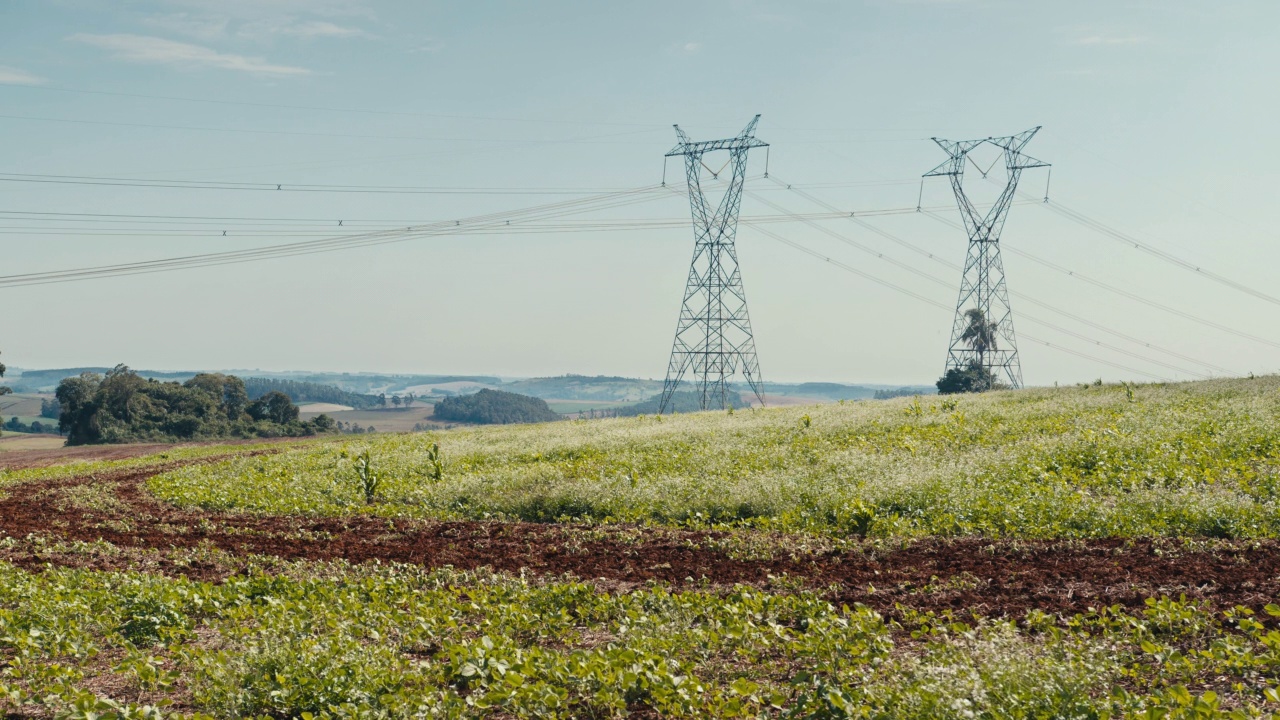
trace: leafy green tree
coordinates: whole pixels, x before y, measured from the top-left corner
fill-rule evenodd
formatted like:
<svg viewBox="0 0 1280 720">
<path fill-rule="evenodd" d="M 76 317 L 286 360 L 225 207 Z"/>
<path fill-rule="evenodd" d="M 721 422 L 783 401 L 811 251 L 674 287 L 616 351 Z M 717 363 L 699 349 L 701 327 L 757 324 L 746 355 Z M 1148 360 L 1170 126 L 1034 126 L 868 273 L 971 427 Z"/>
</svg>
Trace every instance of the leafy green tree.
<svg viewBox="0 0 1280 720">
<path fill-rule="evenodd" d="M 305 423 L 300 421 L 298 409 L 284 392 L 272 391 L 250 404 L 243 380 L 234 376 L 215 374 L 200 374 L 183 383 L 143 379 L 121 364 L 104 376 L 90 373 L 62 380 L 56 391 L 60 429 L 68 434 L 68 444 L 136 442 L 163 442 L 230 437 L 272 437 L 309 435 L 333 430 L 333 420 L 327 416 Z"/>
<path fill-rule="evenodd" d="M 98 408 L 96 397 L 103 377 L 97 373 L 87 372 L 77 377 L 67 378 L 61 381 L 56 389 L 55 396 L 61 409 L 59 420 L 59 430 L 68 436 L 68 444 L 73 445 L 91 443 L 100 441 L 100 424 L 95 418 Z"/>
<path fill-rule="evenodd" d="M 402 401 L 405 407 L 409 407 L 415 401 L 415 396 L 413 392 L 409 392 L 403 397 Z"/>
<path fill-rule="evenodd" d="M 224 415 L 230 421 L 236 421 L 243 415 L 249 403 L 249 399 L 245 384 L 240 378 L 217 373 L 200 373 L 184 383 L 184 387 L 198 389 L 210 396 L 217 399 Z"/>
<path fill-rule="evenodd" d="M 265 420 L 283 425 L 297 420 L 299 416 L 299 410 L 287 395 L 278 391 L 272 391 L 249 404 L 247 410 L 248 414 L 255 420 Z"/>
<path fill-rule="evenodd" d="M 43 398 L 41 401 L 41 416 L 47 418 L 56 419 L 59 417 L 61 410 L 60 406 L 56 398 Z"/>
<path fill-rule="evenodd" d="M 997 349 L 997 338 L 998 328 L 997 324 L 988 320 L 982 310 L 975 308 L 971 308 L 964 313 L 966 326 L 959 339 L 965 343 L 978 354 L 979 363 L 983 365 L 986 353 Z"/>
<path fill-rule="evenodd" d="M 401 405 L 402 401 L 400 396 L 392 396 L 391 401 L 393 405 L 397 408 Z"/>
</svg>

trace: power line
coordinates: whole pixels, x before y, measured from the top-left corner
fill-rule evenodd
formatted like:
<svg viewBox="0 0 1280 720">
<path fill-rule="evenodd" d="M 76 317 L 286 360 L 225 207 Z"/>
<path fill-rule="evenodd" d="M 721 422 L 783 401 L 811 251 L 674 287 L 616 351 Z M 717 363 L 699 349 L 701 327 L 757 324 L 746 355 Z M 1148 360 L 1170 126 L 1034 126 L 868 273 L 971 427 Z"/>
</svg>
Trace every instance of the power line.
<svg viewBox="0 0 1280 720">
<path fill-rule="evenodd" d="M 952 307 L 880 278 L 824 255 L 819 252 L 769 231 L 758 228 L 754 229 L 770 238 L 810 255 L 840 269 L 870 280 L 888 288 L 949 312 L 953 311 Z M 1170 379 L 1162 376 L 1097 357 L 1022 333 L 1023 338 L 1053 349 L 1139 375 L 1165 381 Z"/>
<path fill-rule="evenodd" d="M 377 115 L 467 120 L 568 125 L 622 126 L 629 127 L 665 128 L 666 124 L 658 123 L 610 122 L 532 118 L 527 116 L 521 118 L 381 110 L 362 108 L 353 108 L 240 101 L 95 90 L 0 82 L 0 86 L 15 87 L 22 89 L 81 94 L 196 103 L 248 107 L 255 107 Z"/>
<path fill-rule="evenodd" d="M 1044 302 L 1020 292 L 1009 291 L 1011 295 L 1021 301 L 1028 302 L 1131 343 L 1214 370 L 1230 375 L 1236 373 L 1230 370 L 1133 337 Z M 848 213 L 845 218 L 880 236 L 952 270 L 961 270 L 960 266 L 942 258 L 931 252 L 865 221 L 865 213 Z M 950 286 L 946 282 L 906 264 L 895 260 L 829 230 L 821 229 L 824 233 L 853 246 L 939 284 Z M 792 190 L 835 215 L 841 215 L 840 209 L 803 190 Z M 929 212 L 931 216 L 952 228 L 962 229 L 960 225 L 947 220 L 938 215 L 920 208 L 920 212 Z M 785 185 L 783 180 L 773 177 L 774 182 Z M 1039 204 L 1041 201 L 1024 201 Z M 774 204 L 774 209 L 781 209 Z"/>
<path fill-rule="evenodd" d="M 1020 294 L 1015 294 L 1021 300 L 1026 300 L 1044 308 L 1095 328 L 1129 342 L 1232 375 L 1232 371 L 1168 350 L 1118 331 L 1112 330 L 1074 314 Z M 831 230 L 814 224 L 796 215 L 797 219 L 833 238 L 911 273 L 944 287 L 952 287 L 949 282 L 855 241 Z M 1097 340 L 1028 314 L 1027 318 L 1039 324 L 1108 349 L 1148 362 L 1199 377 L 1208 377 L 1203 373 L 1188 369 L 1126 350 Z M 891 234 L 879 230 L 862 222 L 864 226 L 873 228 L 877 233 L 915 251 L 927 254 L 927 252 Z M 755 199 L 785 214 L 787 209 L 759 197 Z M 946 261 L 938 261 L 954 269 L 958 267 Z"/>
<path fill-rule="evenodd" d="M 229 237 L 333 237 L 333 232 L 321 232 L 316 229 L 280 229 L 285 226 L 249 227 L 205 223 L 206 227 L 199 228 L 113 227 L 100 228 L 45 226 L 0 225 L 0 234 L 90 237 L 163 237 L 186 238 Z M 538 234 L 566 232 L 595 232 L 682 228 L 688 225 L 688 221 L 681 219 L 563 221 L 558 223 L 522 223 L 518 226 L 494 228 L 493 234 Z M 776 216 L 757 216 L 743 219 L 762 224 L 790 223 L 804 220 L 828 220 L 833 218 L 827 214 L 812 214 L 806 217 Z M 394 228 L 423 223 L 378 223 L 375 227 Z M 342 226 L 358 227 L 354 223 Z"/>
<path fill-rule="evenodd" d="M 409 226 L 402 229 L 358 234 L 243 250 L 185 256 L 148 261 L 47 272 L 0 276 L 0 288 L 58 283 L 125 275 L 143 274 L 195 267 L 241 263 L 271 258 L 320 253 L 353 248 L 401 242 L 420 237 L 465 233 L 477 229 L 491 229 L 497 225 L 525 220 L 547 219 L 662 199 L 666 194 L 654 192 L 666 189 L 655 185 L 620 192 L 449 221 L 439 222 L 423 226 Z"/>
<path fill-rule="evenodd" d="M 597 195 L 603 192 L 616 192 L 623 189 L 579 188 L 496 188 L 417 186 L 378 186 L 278 183 L 130 178 L 103 176 L 56 175 L 18 173 L 0 173 L 0 181 L 35 183 L 132 187 L 284 192 L 313 192 L 379 194 L 505 195 Z"/>
<path fill-rule="evenodd" d="M 500 141 L 488 138 L 447 137 L 412 135 L 385 135 L 367 134 L 233 128 L 96 120 L 0 114 L 0 119 L 101 126 L 141 128 L 258 135 L 356 139 L 395 140 L 419 140 L 437 142 L 468 142 L 491 143 Z M 654 129 L 644 130 L 636 130 L 581 139 L 565 139 L 535 140 L 524 138 L 519 141 L 524 144 L 631 144 L 603 139 L 657 131 Z"/>
<path fill-rule="evenodd" d="M 1183 311 L 1169 305 L 1143 297 L 1125 289 L 1103 282 L 1031 253 L 1011 247 L 1010 252 L 1086 283 L 1148 306 L 1211 328 L 1246 339 L 1280 349 L 1280 343 L 1266 338 L 1232 328 L 1212 320 Z M 925 215 L 948 226 L 955 227 L 952 222 L 926 210 Z"/>
<path fill-rule="evenodd" d="M 265 218 L 193 216 L 135 215 L 72 213 L 30 213 L 23 211 L 0 211 L 0 223 L 25 222 L 78 222 L 103 224 L 109 226 L 134 223 L 145 229 L 152 225 L 203 226 L 220 228 L 241 225 L 253 227 L 281 227 L 295 224 L 333 226 L 341 222 L 345 225 L 364 224 L 392 227 L 420 224 L 430 221 L 403 221 L 362 219 L 341 221 L 328 218 Z M 790 222 L 800 218 L 817 220 L 843 218 L 845 212 L 827 213 L 760 215 L 749 217 L 756 222 Z M 574 221 L 582 224 L 603 222 L 608 223 L 651 223 L 655 224 L 688 223 L 687 219 L 672 218 L 660 219 L 627 219 Z M 870 216 L 906 214 L 915 210 L 908 208 L 885 208 L 863 212 Z"/>
<path fill-rule="evenodd" d="M 190 180 L 26 173 L 0 173 L 0 181 L 48 184 L 185 189 L 233 190 L 242 191 L 353 193 L 368 194 L 485 195 L 589 195 L 619 191 L 624 188 L 544 187 L 532 188 L 510 187 L 389 186 L 224 181 L 216 180 Z M 874 183 L 861 182 L 849 185 L 827 184 L 815 187 L 867 186 Z M 897 181 L 885 181 L 887 185 L 902 184 Z"/>
<path fill-rule="evenodd" d="M 1225 286 L 1275 305 L 1280 305 L 1280 298 L 1202 267 L 1168 252 L 1155 247 L 1098 220 L 1056 202 L 1042 203 L 1044 207 L 1070 220 L 1121 243 L 1132 247 L 1168 263 L 1190 271 Z"/>
</svg>

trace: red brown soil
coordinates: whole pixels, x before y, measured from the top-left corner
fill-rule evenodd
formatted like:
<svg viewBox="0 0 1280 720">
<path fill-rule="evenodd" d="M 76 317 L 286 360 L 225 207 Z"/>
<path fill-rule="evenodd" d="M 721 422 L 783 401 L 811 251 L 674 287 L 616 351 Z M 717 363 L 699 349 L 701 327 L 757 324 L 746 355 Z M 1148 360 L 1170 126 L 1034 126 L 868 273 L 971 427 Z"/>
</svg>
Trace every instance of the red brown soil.
<svg viewBox="0 0 1280 720">
<path fill-rule="evenodd" d="M 82 445 L 49 449 L 15 450 L 0 453 L 0 469 L 10 470 L 57 465 L 78 462 L 121 460 L 183 448 L 202 445 L 231 445 L 286 442 L 297 438 L 230 440 L 205 443 L 157 444 Z"/>
<path fill-rule="evenodd" d="M 0 468 L 9 469 L 16 469 L 47 466 L 71 462 L 125 459 L 163 451 L 166 446 L 151 444 L 139 444 L 135 445 L 101 445 L 66 447 L 51 449 L 19 450 L 8 451 L 0 455 Z"/>
<path fill-rule="evenodd" d="M 918 609 L 997 616 L 1020 616 L 1030 609 L 1066 614 L 1117 604 L 1131 609 L 1141 607 L 1147 597 L 1165 595 L 1204 599 L 1223 609 L 1236 605 L 1260 608 L 1280 596 L 1280 542 L 1214 542 L 1198 547 L 1178 541 L 1113 539 L 1051 542 L 929 539 L 884 548 L 866 543 L 849 550 L 789 554 L 794 545 L 785 538 L 739 535 L 772 550 L 740 559 L 719 548 L 736 537 L 726 533 L 622 527 L 590 528 L 575 526 L 485 522 L 413 522 L 370 517 L 323 518 L 238 515 L 179 509 L 158 501 L 144 489 L 145 479 L 165 468 L 153 467 L 91 477 L 15 485 L 0 502 L 0 534 L 21 538 L 32 532 L 84 541 L 106 540 L 124 551 L 95 561 L 95 567 L 133 568 L 139 552 L 212 546 L 235 555 L 262 555 L 305 560 L 391 561 L 433 567 L 480 568 L 545 575 L 571 574 L 624 590 L 655 580 L 679 586 L 747 584 L 779 588 L 790 582 L 828 590 L 834 603 L 861 603 L 894 615 L 898 604 Z M 113 483 L 116 502 L 112 508 L 68 507 L 67 489 L 93 483 Z M 198 563 L 175 568 L 171 571 L 215 579 L 226 570 Z M 34 569 L 50 561 L 49 557 L 31 555 L 7 559 Z"/>
</svg>

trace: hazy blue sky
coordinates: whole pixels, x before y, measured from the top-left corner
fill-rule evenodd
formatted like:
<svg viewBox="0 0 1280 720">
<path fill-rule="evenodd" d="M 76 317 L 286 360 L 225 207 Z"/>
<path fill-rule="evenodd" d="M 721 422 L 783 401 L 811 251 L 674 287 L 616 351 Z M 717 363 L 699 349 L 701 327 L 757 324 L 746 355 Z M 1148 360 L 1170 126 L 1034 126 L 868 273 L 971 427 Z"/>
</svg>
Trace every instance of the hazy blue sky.
<svg viewBox="0 0 1280 720">
<path fill-rule="evenodd" d="M 945 157 L 929 138 L 1005 135 L 1044 125 L 1026 151 L 1053 164 L 1052 199 L 1158 248 L 1275 295 L 1280 135 L 1277 131 L 1280 2 L 1038 2 L 991 0 L 812 2 L 465 3 L 244 0 L 0 2 L 0 276 L 261 246 L 372 227 L 449 220 L 581 197 L 528 194 L 454 195 L 232 191 L 14 182 L 15 174 L 359 186 L 604 190 L 657 184 L 677 121 L 697 140 L 732 136 L 757 112 L 773 175 L 849 211 L 916 206 L 920 175 Z M 672 219 L 683 224 L 621 231 L 434 237 L 378 247 L 168 273 L 0 290 L 0 349 L 11 366 L 39 367 L 91 364 L 173 369 L 230 367 L 536 375 L 570 373 L 663 376 L 692 244 L 685 198 L 655 193 L 653 201 L 575 219 Z M 770 224 L 770 231 L 946 306 L 939 308 L 829 265 L 744 225 L 737 244 L 765 379 L 928 383 L 941 372 L 959 274 L 847 220 L 823 220 L 819 225 L 875 251 L 867 254 L 801 222 Z M 1185 369 L 1210 372 L 1188 358 L 1239 373 L 1280 370 L 1280 348 L 1191 322 L 1100 289 L 1010 252 L 1020 250 L 1230 328 L 1280 343 L 1280 308 L 1164 263 L 1034 204 L 1015 206 L 1003 238 L 1011 290 L 1138 340 L 1137 345 L 1014 297 L 1019 332 L 1164 378 L 1193 376 L 1095 344 L 1096 340 Z M 1026 382 L 1149 379 L 1026 340 L 1021 347 Z M 923 214 L 868 218 L 873 226 L 958 264 L 965 255 L 965 235 Z M 765 200 L 797 213 L 823 212 L 820 206 L 761 177 L 750 179 L 743 218 L 778 214 Z M 32 212 L 292 219 L 284 223 L 30 216 Z M 959 220 L 945 181 L 926 182 L 922 201 Z M 1022 189 L 1041 196 L 1046 174 L 1027 172 Z M 874 255 L 879 254 L 946 281 L 937 285 Z M 1088 338 L 1074 337 L 1021 317 L 1022 311 Z M 753 176 L 764 172 L 764 154 L 752 157 Z"/>
</svg>

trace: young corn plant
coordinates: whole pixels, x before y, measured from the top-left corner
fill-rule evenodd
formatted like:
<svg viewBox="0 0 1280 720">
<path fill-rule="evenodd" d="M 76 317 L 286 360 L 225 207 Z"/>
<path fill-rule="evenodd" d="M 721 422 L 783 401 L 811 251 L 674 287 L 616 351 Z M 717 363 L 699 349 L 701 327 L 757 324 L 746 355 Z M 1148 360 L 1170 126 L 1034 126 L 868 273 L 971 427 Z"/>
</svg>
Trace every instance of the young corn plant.
<svg viewBox="0 0 1280 720">
<path fill-rule="evenodd" d="M 441 452 L 438 443 L 433 443 L 427 452 L 427 459 L 429 464 L 428 475 L 433 481 L 439 481 L 443 479 L 443 461 Z"/>
<path fill-rule="evenodd" d="M 369 450 L 366 449 L 354 458 L 353 465 L 362 489 L 367 504 L 373 503 L 382 478 L 374 469 Z"/>
</svg>

